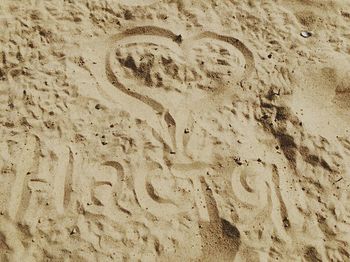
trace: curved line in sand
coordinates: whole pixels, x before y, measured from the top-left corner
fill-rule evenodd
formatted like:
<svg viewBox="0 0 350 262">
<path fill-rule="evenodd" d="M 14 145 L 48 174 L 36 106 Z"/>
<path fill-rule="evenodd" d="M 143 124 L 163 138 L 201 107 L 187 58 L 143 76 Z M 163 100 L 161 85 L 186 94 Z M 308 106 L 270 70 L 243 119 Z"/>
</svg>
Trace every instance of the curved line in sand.
<svg viewBox="0 0 350 262">
<path fill-rule="evenodd" d="M 167 38 L 176 42 L 177 36 L 172 31 L 162 28 L 151 26 L 141 26 L 125 30 L 124 32 L 111 37 L 109 41 L 109 48 L 107 52 L 105 63 L 106 67 L 106 74 L 108 79 L 111 84 L 126 94 L 137 99 L 150 106 L 156 111 L 163 114 L 166 110 L 164 106 L 159 102 L 149 97 L 128 89 L 119 81 L 117 76 L 113 72 L 111 64 L 111 54 L 113 54 L 116 48 L 111 46 L 118 42 L 132 36 L 153 36 Z M 206 31 L 193 38 L 192 40 L 196 41 L 205 38 L 210 38 L 225 42 L 231 45 L 240 51 L 243 55 L 246 61 L 245 72 L 240 81 L 248 78 L 255 68 L 254 58 L 253 54 L 246 45 L 236 38 L 222 35 L 212 32 Z M 152 39 L 148 39 L 148 42 L 154 42 L 156 45 L 158 41 L 152 41 Z M 168 46 L 166 47 L 173 51 L 174 47 Z M 181 48 L 181 41 L 176 44 Z M 192 41 L 189 38 L 187 41 Z M 186 42 L 185 38 L 184 42 Z"/>
</svg>

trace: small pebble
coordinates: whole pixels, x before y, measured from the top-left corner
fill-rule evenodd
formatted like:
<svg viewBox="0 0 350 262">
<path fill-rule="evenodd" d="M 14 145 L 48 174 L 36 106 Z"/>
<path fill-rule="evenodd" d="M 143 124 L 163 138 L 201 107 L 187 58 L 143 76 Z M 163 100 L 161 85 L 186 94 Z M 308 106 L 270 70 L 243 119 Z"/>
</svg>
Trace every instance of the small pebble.
<svg viewBox="0 0 350 262">
<path fill-rule="evenodd" d="M 72 235 L 76 233 L 78 231 L 74 228 L 73 228 L 70 234 Z"/>
<path fill-rule="evenodd" d="M 312 33 L 307 31 L 302 31 L 300 34 L 301 36 L 305 38 L 310 38 L 308 37 L 312 36 Z"/>
<path fill-rule="evenodd" d="M 182 41 L 182 35 L 180 34 L 178 35 L 174 38 L 175 43 L 176 42 L 177 43 L 181 43 Z"/>
</svg>

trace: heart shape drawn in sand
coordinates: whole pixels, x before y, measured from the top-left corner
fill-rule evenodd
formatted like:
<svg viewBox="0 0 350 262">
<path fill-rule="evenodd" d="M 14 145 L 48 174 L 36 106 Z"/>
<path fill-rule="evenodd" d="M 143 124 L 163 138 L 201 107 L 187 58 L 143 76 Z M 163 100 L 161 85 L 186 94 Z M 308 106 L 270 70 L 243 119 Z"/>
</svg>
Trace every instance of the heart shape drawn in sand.
<svg viewBox="0 0 350 262">
<path fill-rule="evenodd" d="M 163 114 L 168 127 L 176 126 L 180 122 L 179 118 L 187 120 L 185 116 L 198 103 L 209 96 L 223 93 L 228 89 L 234 87 L 236 83 L 248 77 L 254 69 L 254 60 L 252 52 L 238 39 L 211 32 L 204 32 L 185 39 L 169 30 L 152 26 L 145 26 L 130 29 L 111 37 L 106 59 L 106 72 L 109 82 L 126 94 L 139 100 L 148 105 L 159 114 Z"/>
</svg>

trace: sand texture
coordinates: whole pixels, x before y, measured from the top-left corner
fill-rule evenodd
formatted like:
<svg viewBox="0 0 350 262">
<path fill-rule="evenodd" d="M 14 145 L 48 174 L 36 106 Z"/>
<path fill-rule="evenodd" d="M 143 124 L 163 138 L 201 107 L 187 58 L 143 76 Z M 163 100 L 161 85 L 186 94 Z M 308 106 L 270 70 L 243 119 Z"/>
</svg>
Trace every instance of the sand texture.
<svg viewBox="0 0 350 262">
<path fill-rule="evenodd" d="M 0 261 L 262 261 L 350 261 L 350 1 L 346 0 L 0 0 Z"/>
</svg>

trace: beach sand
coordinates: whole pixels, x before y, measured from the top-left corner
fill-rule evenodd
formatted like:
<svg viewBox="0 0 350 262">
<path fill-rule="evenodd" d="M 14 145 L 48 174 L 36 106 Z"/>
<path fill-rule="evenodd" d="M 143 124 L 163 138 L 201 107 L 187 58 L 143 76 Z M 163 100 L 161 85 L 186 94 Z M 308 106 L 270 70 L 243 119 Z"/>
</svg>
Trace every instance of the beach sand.
<svg viewBox="0 0 350 262">
<path fill-rule="evenodd" d="M 292 261 L 350 261 L 350 1 L 337 0 L 81 0 L 0 0 L 0 261 Z"/>
</svg>

